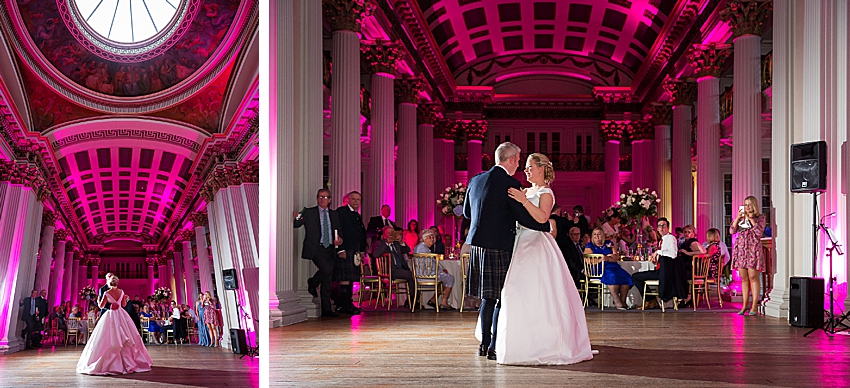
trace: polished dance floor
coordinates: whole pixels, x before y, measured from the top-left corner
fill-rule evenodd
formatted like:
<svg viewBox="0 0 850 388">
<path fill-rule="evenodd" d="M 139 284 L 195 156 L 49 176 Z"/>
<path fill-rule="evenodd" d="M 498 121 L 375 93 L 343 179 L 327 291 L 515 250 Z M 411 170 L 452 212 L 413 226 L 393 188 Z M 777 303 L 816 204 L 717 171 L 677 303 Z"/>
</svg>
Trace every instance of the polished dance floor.
<svg viewBox="0 0 850 388">
<path fill-rule="evenodd" d="M 111 388 L 136 387 L 147 387 L 152 388 L 182 386 L 205 387 L 257 387 L 259 383 L 259 361 L 251 360 L 247 357 L 241 360 L 228 349 L 200 347 L 196 345 L 151 345 L 147 347 L 154 364 L 151 372 L 112 376 L 93 376 L 76 374 L 76 364 L 84 347 L 64 346 L 52 347 L 48 344 L 39 350 L 27 350 L 0 357 L 0 387 L 107 387 Z"/>
<path fill-rule="evenodd" d="M 696 313 L 689 309 L 677 312 L 588 310 L 587 317 L 593 348 L 601 351 L 593 360 L 575 365 L 536 367 L 502 366 L 477 355 L 477 343 L 473 334 L 478 312 L 415 312 L 376 310 L 366 307 L 362 315 L 315 319 L 299 324 L 270 330 L 270 386 L 480 386 L 689 387 L 748 386 L 795 387 L 850 387 L 850 336 L 827 336 L 821 331 L 802 338 L 807 329 L 789 326 L 787 320 L 761 316 L 737 316 L 737 307 L 725 303 L 726 310 L 708 312 L 703 305 Z"/>
</svg>

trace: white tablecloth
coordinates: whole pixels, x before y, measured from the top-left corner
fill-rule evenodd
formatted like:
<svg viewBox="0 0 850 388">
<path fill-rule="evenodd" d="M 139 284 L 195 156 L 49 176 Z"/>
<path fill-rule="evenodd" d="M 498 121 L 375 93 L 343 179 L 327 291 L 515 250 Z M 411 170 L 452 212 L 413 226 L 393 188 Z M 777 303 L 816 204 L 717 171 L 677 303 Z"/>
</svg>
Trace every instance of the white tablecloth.
<svg viewBox="0 0 850 388">
<path fill-rule="evenodd" d="M 631 275 L 637 272 L 642 272 L 656 269 L 654 263 L 647 261 L 619 261 L 618 264 Z M 632 287 L 626 300 L 627 305 L 630 307 L 640 306 L 642 302 L 640 293 L 636 287 Z M 611 297 L 610 293 L 605 293 L 603 299 L 604 307 L 611 307 L 615 306 Z"/>
<path fill-rule="evenodd" d="M 454 277 L 454 284 L 448 299 L 449 305 L 456 309 L 460 309 L 463 294 L 461 260 L 440 260 L 440 268 L 445 269 L 448 273 Z M 426 309 L 434 309 L 434 308 L 426 304 L 435 293 L 432 291 L 423 291 L 422 296 L 423 304 Z M 440 301 L 434 301 L 438 303 Z"/>
</svg>

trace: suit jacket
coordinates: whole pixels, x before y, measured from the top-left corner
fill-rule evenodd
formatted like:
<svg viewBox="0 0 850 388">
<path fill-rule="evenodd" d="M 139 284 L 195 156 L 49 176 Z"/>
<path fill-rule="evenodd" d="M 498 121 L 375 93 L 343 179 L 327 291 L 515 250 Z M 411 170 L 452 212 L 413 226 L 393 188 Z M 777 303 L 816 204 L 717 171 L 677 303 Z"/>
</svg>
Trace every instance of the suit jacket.
<svg viewBox="0 0 850 388">
<path fill-rule="evenodd" d="M 373 251 L 372 253 L 373 257 L 378 257 L 390 252 L 393 259 L 393 267 L 408 270 L 410 269 L 403 255 L 410 253 L 410 246 L 401 246 L 399 242 L 394 242 L 393 245 L 395 249 L 394 255 L 388 244 L 381 239 L 373 244 Z"/>
<path fill-rule="evenodd" d="M 367 228 L 367 232 L 370 237 L 375 238 L 381 236 L 382 228 L 384 227 L 383 220 L 382 216 L 378 215 L 380 216 L 375 216 L 370 218 Z M 398 227 L 393 221 L 388 219 L 390 225 L 397 229 Z"/>
<path fill-rule="evenodd" d="M 350 252 L 365 252 L 367 247 L 366 235 L 366 231 L 360 214 L 351 210 L 347 204 L 336 209 L 341 223 L 341 234 L 346 236 L 340 248 Z"/>
<path fill-rule="evenodd" d="M 578 248 L 568 237 L 568 242 L 565 246 L 561 247 L 568 268 L 577 286 L 581 274 L 584 268 L 583 249 Z"/>
<path fill-rule="evenodd" d="M 45 301 L 42 305 L 41 297 L 36 297 L 35 302 L 35 306 L 38 311 L 37 315 L 32 315 L 30 312 L 31 308 L 32 298 L 27 296 L 23 301 L 20 306 L 21 315 L 21 319 L 27 322 L 39 322 L 48 315 L 47 310 L 47 305 Z"/>
<path fill-rule="evenodd" d="M 521 185 L 518 180 L 508 175 L 504 169 L 498 165 L 493 167 L 488 171 L 475 176 L 470 180 L 464 203 L 464 216 L 471 219 L 470 230 L 465 243 L 473 246 L 510 252 L 513 248 L 517 222 L 530 229 L 539 231 L 550 232 L 549 222 L 542 224 L 535 221 L 522 204 L 509 197 L 507 193 L 510 187 L 520 189 Z"/>
<path fill-rule="evenodd" d="M 40 296 L 39 296 L 36 301 L 36 305 L 39 311 L 39 316 L 41 320 L 42 320 L 48 316 L 49 314 L 48 304 L 46 300 Z"/>
<path fill-rule="evenodd" d="M 302 259 L 314 259 L 318 257 L 321 239 L 322 235 L 320 215 L 318 205 L 304 210 L 300 219 L 294 221 L 294 228 L 305 226 L 306 234 L 303 242 Z M 334 239 L 334 230 L 338 231 L 340 237 L 345 241 L 345 236 L 341 228 L 341 223 L 338 213 L 328 208 L 331 226 L 330 237 L 332 244 Z M 338 252 L 343 251 L 338 248 Z"/>
</svg>

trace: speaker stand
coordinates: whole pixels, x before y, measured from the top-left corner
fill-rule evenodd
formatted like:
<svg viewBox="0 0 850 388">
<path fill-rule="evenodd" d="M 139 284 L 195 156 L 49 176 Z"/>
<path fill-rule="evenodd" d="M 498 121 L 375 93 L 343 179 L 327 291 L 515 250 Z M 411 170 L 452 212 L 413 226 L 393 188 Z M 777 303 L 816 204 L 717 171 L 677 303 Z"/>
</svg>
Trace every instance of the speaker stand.
<svg viewBox="0 0 850 388">
<path fill-rule="evenodd" d="M 827 317 L 826 321 L 819 327 L 813 328 L 803 335 L 805 337 L 818 330 L 822 330 L 827 334 L 833 335 L 837 332 L 836 327 L 841 326 L 844 328 L 837 330 L 839 332 L 850 328 L 841 322 L 848 316 L 846 314 L 839 319 L 835 319 L 834 306 L 834 285 L 837 279 L 833 274 L 833 254 L 836 250 L 840 256 L 843 255 L 840 246 L 833 237 L 829 229 L 821 222 L 817 228 L 823 230 L 830 240 L 830 247 L 827 248 L 827 254 L 829 262 L 829 277 L 828 290 L 830 301 L 830 309 L 826 311 Z"/>
<path fill-rule="evenodd" d="M 818 249 L 817 245 L 818 238 L 817 238 L 820 227 L 818 223 L 818 215 L 819 211 L 818 204 L 818 198 L 819 192 L 812 192 L 813 198 L 813 211 L 812 215 L 813 219 L 812 224 L 812 228 L 813 232 L 812 237 L 812 277 L 817 277 L 817 263 Z"/>
</svg>

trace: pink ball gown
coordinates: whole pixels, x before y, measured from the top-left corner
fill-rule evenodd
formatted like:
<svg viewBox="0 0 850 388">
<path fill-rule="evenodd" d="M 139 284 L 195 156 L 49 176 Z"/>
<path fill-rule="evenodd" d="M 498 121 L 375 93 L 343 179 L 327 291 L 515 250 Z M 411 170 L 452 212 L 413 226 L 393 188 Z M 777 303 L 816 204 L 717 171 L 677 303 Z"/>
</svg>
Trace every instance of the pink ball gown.
<svg viewBox="0 0 850 388">
<path fill-rule="evenodd" d="M 112 375 L 151 371 L 152 361 L 138 332 L 134 323 L 127 312 L 120 305 L 120 300 L 124 298 L 123 289 L 117 302 L 109 293 L 104 295 L 111 307 L 118 306 L 120 308 L 107 310 L 100 318 L 77 364 L 77 373 L 95 375 Z"/>
</svg>

